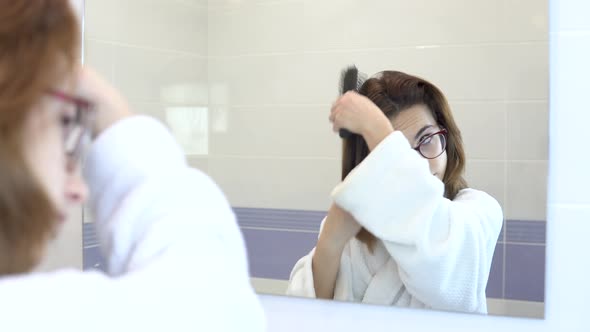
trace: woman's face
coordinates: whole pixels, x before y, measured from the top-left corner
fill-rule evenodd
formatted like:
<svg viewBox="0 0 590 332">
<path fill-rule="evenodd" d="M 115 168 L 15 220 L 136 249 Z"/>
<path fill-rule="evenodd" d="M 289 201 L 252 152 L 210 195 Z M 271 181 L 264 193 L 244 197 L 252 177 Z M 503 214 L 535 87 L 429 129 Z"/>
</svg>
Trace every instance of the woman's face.
<svg viewBox="0 0 590 332">
<path fill-rule="evenodd" d="M 23 129 L 25 148 L 24 154 L 33 174 L 47 194 L 59 215 L 59 225 L 63 223 L 72 208 L 83 203 L 87 195 L 87 187 L 81 176 L 79 164 L 69 161 L 65 149 L 65 135 L 67 124 L 71 122 L 76 114 L 74 106 L 50 95 L 45 95 L 29 114 Z M 67 85 L 55 86 L 57 91 L 68 91 Z"/>
<path fill-rule="evenodd" d="M 424 138 L 430 134 L 436 133 L 441 129 L 435 120 L 427 106 L 423 105 L 415 105 L 402 111 L 392 119 L 392 124 L 395 130 L 401 131 L 409 142 L 412 147 L 416 148 Z M 429 163 L 431 173 L 442 181 L 444 177 L 447 165 L 447 157 L 446 150 L 440 155 L 433 159 L 427 159 Z"/>
</svg>

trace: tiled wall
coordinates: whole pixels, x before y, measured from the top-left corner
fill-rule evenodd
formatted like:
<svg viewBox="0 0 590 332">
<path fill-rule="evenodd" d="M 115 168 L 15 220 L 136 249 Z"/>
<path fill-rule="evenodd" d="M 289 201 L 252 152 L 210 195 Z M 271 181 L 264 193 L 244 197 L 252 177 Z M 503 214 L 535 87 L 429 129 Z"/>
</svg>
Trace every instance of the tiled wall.
<svg viewBox="0 0 590 332">
<path fill-rule="evenodd" d="M 200 138 L 203 121 L 202 110 L 207 108 L 208 100 L 207 77 L 207 4 L 205 0 L 127 0 L 123 1 L 111 0 L 85 0 L 85 62 L 94 67 L 120 90 L 129 100 L 135 111 L 152 115 L 168 123 L 178 124 L 179 138 L 183 138 L 182 126 L 185 122 L 177 120 L 187 111 L 193 128 L 197 128 L 196 134 L 189 132 L 190 136 Z M 83 237 L 84 253 L 84 268 L 100 268 L 104 267 L 92 223 L 92 216 L 85 212 Z M 201 148 L 203 144 L 198 144 L 195 148 Z"/>
<path fill-rule="evenodd" d="M 543 300 L 544 237 L 529 236 L 522 238 L 517 234 L 533 234 L 544 229 L 546 199 L 548 103 L 547 1 L 433 0 L 401 1 L 369 0 L 276 0 L 142 1 L 86 0 L 86 61 L 95 66 L 121 89 L 137 110 L 159 117 L 170 125 L 187 150 L 191 164 L 209 173 L 220 185 L 238 211 L 257 211 L 258 215 L 296 212 L 307 219 L 317 211 L 325 211 L 330 204 L 329 193 L 340 178 L 340 140 L 332 131 L 327 119 L 329 106 L 337 94 L 339 72 L 343 66 L 353 63 L 369 74 L 384 69 L 396 69 L 423 76 L 439 86 L 447 95 L 465 139 L 468 157 L 467 178 L 472 186 L 490 192 L 502 205 L 508 222 L 498 244 L 488 290 L 489 296 L 535 300 Z M 263 260 L 264 247 L 278 241 L 256 225 L 242 225 L 250 251 L 253 275 L 261 275 L 277 262 L 277 274 L 284 277 L 282 251 L 275 249 L 276 256 Z M 526 276 L 522 270 L 524 262 L 529 262 L 528 270 L 535 283 L 534 294 L 519 294 L 517 289 Z M 310 239 L 295 243 L 306 248 L 314 243 Z M 281 224 L 287 231 L 294 226 Z M 263 224 L 264 216 L 255 221 Z"/>
<path fill-rule="evenodd" d="M 152 115 L 175 127 L 179 139 L 184 143 L 186 150 L 198 153 L 206 152 L 208 123 L 207 110 L 208 99 L 207 78 L 207 3 L 203 0 L 128 0 L 124 1 L 110 0 L 86 0 L 86 62 L 95 67 L 121 90 L 136 111 Z"/>
<path fill-rule="evenodd" d="M 508 219 L 545 220 L 547 163 L 548 91 L 547 1 L 431 0 L 408 1 L 346 0 L 317 1 L 313 0 L 249 1 L 211 0 L 208 7 L 209 81 L 219 93 L 211 93 L 211 116 L 214 121 L 219 115 L 226 123 L 225 130 L 211 135 L 211 150 L 208 158 L 210 173 L 222 186 L 236 207 L 324 210 L 329 204 L 328 194 L 339 178 L 340 141 L 326 120 L 330 105 L 336 96 L 339 72 L 345 65 L 353 63 L 369 74 L 385 69 L 396 69 L 423 76 L 436 84 L 446 93 L 465 138 L 468 160 L 467 176 L 471 184 L 490 193 L 500 201 Z"/>
</svg>

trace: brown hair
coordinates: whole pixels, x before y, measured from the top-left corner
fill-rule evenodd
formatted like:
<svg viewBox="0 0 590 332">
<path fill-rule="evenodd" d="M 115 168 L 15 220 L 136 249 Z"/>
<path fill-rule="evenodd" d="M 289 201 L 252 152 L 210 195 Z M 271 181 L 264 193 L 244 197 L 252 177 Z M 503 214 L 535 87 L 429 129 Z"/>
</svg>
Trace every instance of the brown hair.
<svg viewBox="0 0 590 332">
<path fill-rule="evenodd" d="M 62 80 L 72 73 L 77 60 L 80 34 L 77 19 L 68 0 L 0 0 L 0 275 L 28 272 L 37 264 L 46 243 L 55 227 L 56 211 L 47 195 L 34 176 L 24 158 L 23 133 L 24 124 L 32 109 L 38 104 L 48 88 Z"/>
<path fill-rule="evenodd" d="M 461 134 L 454 120 L 448 103 L 442 92 L 435 86 L 424 79 L 396 71 L 384 71 L 364 83 L 359 90 L 360 94 L 366 96 L 376 104 L 384 113 L 390 119 L 402 111 L 416 105 L 425 105 L 430 110 L 438 125 L 447 130 L 448 134 L 446 153 L 448 157 L 446 170 L 443 181 L 445 188 L 444 196 L 452 200 L 460 190 L 468 187 L 463 177 L 465 158 Z M 342 180 L 369 154 L 369 149 L 363 138 L 358 135 L 353 135 L 343 141 Z M 357 235 L 357 239 L 368 245 L 372 251 L 376 240 L 375 236 L 363 228 Z"/>
</svg>

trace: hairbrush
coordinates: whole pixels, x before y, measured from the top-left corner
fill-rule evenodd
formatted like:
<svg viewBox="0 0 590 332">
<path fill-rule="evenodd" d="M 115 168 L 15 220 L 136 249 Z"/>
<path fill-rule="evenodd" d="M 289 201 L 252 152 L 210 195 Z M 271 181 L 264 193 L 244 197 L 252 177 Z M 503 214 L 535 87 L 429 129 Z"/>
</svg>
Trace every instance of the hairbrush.
<svg viewBox="0 0 590 332">
<path fill-rule="evenodd" d="M 342 70 L 340 80 L 340 92 L 342 96 L 349 91 L 353 91 L 357 92 L 364 82 L 366 76 L 358 71 L 356 66 L 352 65 Z M 349 137 L 353 134 L 349 130 L 345 129 L 340 129 L 339 133 L 340 137 L 344 139 Z"/>
</svg>

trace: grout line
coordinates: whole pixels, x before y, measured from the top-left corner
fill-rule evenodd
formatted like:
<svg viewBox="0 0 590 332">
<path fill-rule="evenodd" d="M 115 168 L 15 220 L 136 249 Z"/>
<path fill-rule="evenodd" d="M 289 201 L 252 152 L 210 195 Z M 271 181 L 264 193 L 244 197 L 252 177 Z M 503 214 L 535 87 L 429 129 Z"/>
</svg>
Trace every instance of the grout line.
<svg viewBox="0 0 590 332">
<path fill-rule="evenodd" d="M 470 158 L 466 159 L 470 162 L 499 162 L 506 163 L 505 168 L 507 172 L 507 164 L 508 162 L 519 163 L 546 163 L 549 161 L 547 160 L 540 160 L 532 159 L 528 160 L 524 159 L 515 159 L 511 160 L 505 159 L 507 160 L 493 159 L 468 159 Z"/>
<path fill-rule="evenodd" d="M 260 159 L 283 160 L 304 160 L 327 161 L 340 161 L 340 158 L 328 157 L 303 156 L 292 157 L 284 156 L 256 156 L 224 155 L 218 154 L 220 155 L 214 155 L 209 154 L 206 157 L 212 159 L 239 159 L 243 160 L 248 159 Z M 205 157 L 204 155 L 198 155 L 202 157 Z"/>
<path fill-rule="evenodd" d="M 311 159 L 316 160 L 323 160 L 340 161 L 340 158 L 330 157 L 303 156 L 292 157 L 288 156 L 261 156 L 239 155 L 221 155 L 223 154 L 213 155 L 209 154 L 208 156 L 204 156 L 202 157 L 215 158 L 223 158 L 252 159 L 276 159 L 293 160 L 300 159 L 307 160 Z M 536 163 L 546 163 L 546 160 L 511 160 L 508 162 Z M 469 159 L 468 162 L 504 162 L 504 160 L 477 160 Z M 542 220 L 537 222 L 543 222 Z"/>
<path fill-rule="evenodd" d="M 503 143 L 504 147 L 503 152 L 503 161 L 504 173 L 503 182 L 504 180 L 503 187 L 503 192 L 504 204 L 506 204 L 505 209 L 505 215 L 504 224 L 505 228 L 504 233 L 504 240 L 506 240 L 507 226 L 507 220 L 506 215 L 509 211 L 508 206 L 509 206 L 508 197 L 508 148 L 509 150 L 508 141 L 509 124 L 508 113 L 508 109 L 504 103 L 503 112 L 504 112 L 503 117 L 504 122 L 505 134 L 503 138 Z"/>
<path fill-rule="evenodd" d="M 432 43 L 419 45 L 413 44 L 400 45 L 395 47 L 375 47 L 363 48 L 318 50 L 291 51 L 279 52 L 239 53 L 241 54 L 221 55 L 216 54 L 208 56 L 211 58 L 229 58 L 252 57 L 284 56 L 297 55 L 314 55 L 333 54 L 390 51 L 410 49 L 416 49 L 420 50 L 427 49 L 454 48 L 494 47 L 503 46 L 533 46 L 548 45 L 548 40 L 536 41 L 538 40 L 533 40 L 529 41 L 503 42 L 490 42 L 454 43 Z"/>
<path fill-rule="evenodd" d="M 502 271 L 502 298 L 505 298 L 506 288 L 506 256 L 507 246 L 505 242 L 503 245 L 503 259 L 502 264 L 503 262 Z"/>
<path fill-rule="evenodd" d="M 504 148 L 504 157 L 503 164 L 504 170 L 503 185 L 503 189 L 504 205 L 506 203 L 505 210 L 510 210 L 508 208 L 509 204 L 508 199 L 508 160 L 507 162 L 508 156 L 508 111 L 505 103 L 503 108 L 504 112 L 504 127 L 506 132 L 503 138 Z M 505 298 L 506 294 L 506 277 L 507 273 L 506 270 L 507 244 L 506 244 L 508 229 L 507 221 L 506 217 L 503 221 L 504 229 L 503 236 L 504 240 L 503 249 L 503 257 L 502 264 L 503 262 L 502 273 L 502 297 Z M 507 211 L 503 212 L 506 216 Z"/>
<path fill-rule="evenodd" d="M 307 107 L 329 107 L 332 105 L 329 103 L 288 103 L 266 104 L 234 104 L 232 105 L 226 104 L 208 103 L 207 105 L 203 104 L 202 106 L 215 107 L 226 107 L 230 109 L 258 108 L 264 108 Z M 138 103 L 163 104 L 169 104 L 165 102 L 160 100 L 144 99 L 131 99 L 130 101 Z M 455 104 L 460 103 L 497 103 L 501 101 L 495 100 L 473 100 L 463 100 L 456 102 L 454 102 Z M 509 103 L 523 103 L 540 102 L 544 102 L 547 100 L 514 100 Z M 176 104 L 182 104 L 181 102 Z M 114 71 L 114 67 L 112 70 Z"/>
<path fill-rule="evenodd" d="M 208 59 L 209 57 L 208 55 L 173 49 L 160 48 L 156 47 L 143 45 L 120 42 L 108 40 L 92 37 L 85 36 L 84 40 L 87 41 L 98 42 L 112 46 L 127 48 L 131 48 L 155 52 L 172 54 L 186 56 L 195 57 L 204 59 Z"/>
<path fill-rule="evenodd" d="M 253 230 L 269 231 L 290 232 L 315 233 L 320 232 L 317 230 L 307 230 L 295 229 L 276 227 L 248 226 L 244 226 L 240 225 L 240 228 L 244 229 Z M 501 244 L 504 248 L 504 256 L 506 253 L 505 247 L 507 244 L 514 245 L 526 246 L 541 247 L 545 247 L 547 244 L 539 242 L 535 243 L 529 242 L 505 241 L 498 241 L 498 244 Z"/>
<path fill-rule="evenodd" d="M 204 158 L 212 158 L 225 159 L 229 158 L 244 159 L 271 159 L 294 160 L 321 160 L 340 161 L 340 158 L 332 157 L 306 156 L 298 156 L 294 157 L 288 156 L 265 156 L 243 155 L 230 155 L 220 154 L 214 155 L 211 154 L 207 155 L 198 155 Z M 546 160 L 508 160 L 507 162 L 526 163 L 546 163 Z M 487 160 L 469 159 L 468 162 L 504 162 L 504 160 Z M 534 222 L 545 222 L 541 221 L 531 220 Z M 583 206 L 583 204 L 580 205 Z"/>
<path fill-rule="evenodd" d="M 533 103 L 544 103 L 548 102 L 548 98 L 542 98 L 538 99 L 520 99 L 516 100 L 504 99 L 450 99 L 448 104 L 463 104 L 480 103 L 487 102 L 485 103 L 504 104 L 510 104 Z"/>
<path fill-rule="evenodd" d="M 298 103 L 276 104 L 254 104 L 250 105 L 246 104 L 231 105 L 223 104 L 217 104 L 211 103 L 210 106 L 229 106 L 230 109 L 249 108 L 257 107 L 258 108 L 266 108 L 289 107 L 329 107 L 332 105 L 328 103 Z"/>
<path fill-rule="evenodd" d="M 544 103 L 549 101 L 546 99 L 532 99 L 510 100 L 508 101 L 504 99 L 455 99 L 448 102 L 451 104 L 476 104 L 487 103 L 510 104 L 539 103 Z M 332 103 L 319 103 L 286 103 L 264 104 L 236 104 L 232 105 L 211 103 L 210 106 L 229 106 L 229 108 L 246 108 L 259 107 L 263 108 L 282 107 L 298 107 L 313 106 L 330 107 Z"/>
<path fill-rule="evenodd" d="M 267 227 L 258 227 L 244 226 L 240 226 L 241 229 L 253 230 L 272 231 L 288 232 L 301 233 L 308 233 L 317 234 L 319 233 L 319 229 L 315 231 L 307 230 L 286 229 L 275 228 Z"/>
<path fill-rule="evenodd" d="M 524 242 L 506 241 L 501 242 L 505 245 L 508 244 L 512 245 L 531 246 L 547 246 L 545 245 L 547 244 L 538 242 L 536 243 L 528 242 Z"/>
</svg>

